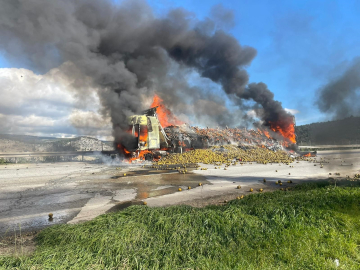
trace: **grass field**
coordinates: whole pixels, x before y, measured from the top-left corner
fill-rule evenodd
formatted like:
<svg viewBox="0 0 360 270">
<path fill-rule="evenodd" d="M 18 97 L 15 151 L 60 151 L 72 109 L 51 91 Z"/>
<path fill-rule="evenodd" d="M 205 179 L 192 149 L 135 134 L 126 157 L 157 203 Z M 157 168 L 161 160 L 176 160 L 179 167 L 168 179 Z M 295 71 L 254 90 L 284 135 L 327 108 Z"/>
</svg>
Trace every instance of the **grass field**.
<svg viewBox="0 0 360 270">
<path fill-rule="evenodd" d="M 300 185 L 287 192 L 280 191 L 248 195 L 244 199 L 231 201 L 223 206 L 211 206 L 201 209 L 184 206 L 179 206 L 164 208 L 150 208 L 146 206 L 133 206 L 121 212 L 103 215 L 92 221 L 77 225 L 59 225 L 43 230 L 37 237 L 38 247 L 34 254 L 28 257 L 0 257 L 0 265 L 6 268 L 31 269 L 360 269 L 360 188 L 357 182 L 351 182 L 354 187 L 333 187 L 326 183 L 308 184 Z M 339 266 L 334 263 L 337 258 Z"/>
</svg>

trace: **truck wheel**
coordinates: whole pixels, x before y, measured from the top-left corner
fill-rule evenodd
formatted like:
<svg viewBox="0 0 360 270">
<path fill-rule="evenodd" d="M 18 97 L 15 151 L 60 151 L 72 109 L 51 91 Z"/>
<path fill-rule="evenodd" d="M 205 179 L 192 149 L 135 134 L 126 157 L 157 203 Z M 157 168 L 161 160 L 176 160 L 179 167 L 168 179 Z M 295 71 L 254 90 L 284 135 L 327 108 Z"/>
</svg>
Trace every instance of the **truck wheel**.
<svg viewBox="0 0 360 270">
<path fill-rule="evenodd" d="M 151 161 L 155 158 L 154 157 L 152 153 L 147 153 L 147 155 L 146 153 L 144 157 L 146 161 Z"/>
</svg>

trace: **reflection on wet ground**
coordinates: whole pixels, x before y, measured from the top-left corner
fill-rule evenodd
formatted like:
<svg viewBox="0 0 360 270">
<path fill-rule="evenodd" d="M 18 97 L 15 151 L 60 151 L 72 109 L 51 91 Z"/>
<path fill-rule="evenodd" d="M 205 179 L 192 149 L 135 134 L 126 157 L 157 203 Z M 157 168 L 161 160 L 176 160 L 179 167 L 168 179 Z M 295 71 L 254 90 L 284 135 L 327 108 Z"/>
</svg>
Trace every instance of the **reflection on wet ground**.
<svg viewBox="0 0 360 270">
<path fill-rule="evenodd" d="M 175 165 L 151 166 L 138 166 L 134 168 L 127 169 L 127 167 L 116 167 L 116 172 L 117 170 L 118 174 L 110 178 L 115 179 L 116 179 L 124 177 L 124 173 L 128 176 L 150 175 L 158 174 L 173 173 L 179 173 L 179 171 L 183 172 L 186 169 L 186 170 L 190 172 L 199 167 L 195 164 L 187 164 L 185 168 L 184 169 L 183 165 L 177 164 L 173 164 Z"/>
<path fill-rule="evenodd" d="M 87 220 L 89 217 L 93 218 L 99 214 L 121 210 L 135 204 L 141 204 L 144 199 L 173 193 L 177 191 L 179 187 L 189 186 L 193 188 L 197 186 L 199 182 L 207 183 L 204 176 L 191 173 L 194 168 L 187 168 L 189 173 L 181 174 L 176 170 L 176 166 L 162 169 L 136 166 L 107 167 L 102 164 L 98 165 L 89 165 L 78 163 L 55 163 L 50 166 L 46 164 L 25 164 L 9 165 L 4 171 L 0 166 L 0 180 L 4 180 L 0 186 L 0 236 L 8 235 L 20 230 L 24 232 L 38 230 L 56 224 Z M 49 212 L 55 216 L 51 222 L 48 217 Z"/>
<path fill-rule="evenodd" d="M 148 198 L 160 196 L 170 194 L 177 192 L 179 187 L 189 187 L 194 188 L 198 187 L 199 183 L 205 184 L 209 184 L 205 177 L 201 175 L 191 173 L 191 171 L 186 174 L 181 174 L 177 172 L 173 172 L 169 173 L 168 171 L 156 170 L 158 171 L 148 171 L 149 173 L 144 172 L 137 174 L 127 174 L 126 177 L 120 175 L 115 177 L 110 177 L 113 179 L 123 180 L 117 185 L 121 188 L 137 188 L 137 195 L 135 200 L 117 203 L 117 204 L 107 211 L 107 213 L 112 212 L 120 211 L 125 209 L 130 206 L 135 205 L 141 205 L 143 200 Z M 143 177 L 138 178 L 139 174 Z"/>
<path fill-rule="evenodd" d="M 73 218 L 80 212 L 80 208 L 78 209 L 72 209 L 61 211 L 57 211 L 55 216 L 51 220 L 48 216 L 49 213 L 38 213 L 34 215 L 22 216 L 18 219 L 2 219 L 0 223 L 0 236 L 5 237 L 21 233 L 19 234 L 29 231 L 33 231 L 40 230 L 47 227 L 57 224 L 61 224 L 65 223 Z"/>
<path fill-rule="evenodd" d="M 156 173 L 150 174 L 143 173 L 139 175 L 140 174 L 127 174 L 125 177 L 120 175 L 112 178 L 122 182 L 117 182 L 117 186 L 122 189 L 127 188 L 137 188 L 137 193 L 136 200 L 142 200 L 151 197 L 159 196 L 173 193 L 177 191 L 179 187 L 183 187 L 184 186 L 193 188 L 197 187 L 199 182 L 204 183 L 204 184 L 209 183 L 204 176 L 196 174 L 190 172 L 186 174 L 181 174 L 177 172 L 160 171 L 156 171 Z"/>
</svg>

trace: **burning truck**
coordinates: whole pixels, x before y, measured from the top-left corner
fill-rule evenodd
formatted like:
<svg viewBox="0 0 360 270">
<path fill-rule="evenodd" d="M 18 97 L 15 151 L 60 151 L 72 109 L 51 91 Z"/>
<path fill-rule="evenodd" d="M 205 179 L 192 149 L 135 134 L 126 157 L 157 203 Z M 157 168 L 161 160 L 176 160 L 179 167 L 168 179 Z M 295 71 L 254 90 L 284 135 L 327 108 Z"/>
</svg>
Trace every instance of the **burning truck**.
<svg viewBox="0 0 360 270">
<path fill-rule="evenodd" d="M 273 129 L 261 128 L 251 130 L 244 128 L 206 128 L 192 127 L 180 121 L 175 117 L 171 113 L 161 102 L 162 100 L 156 95 L 151 108 L 138 115 L 133 115 L 128 118 L 128 127 L 127 134 L 129 134 L 131 139 L 117 143 L 117 148 L 129 161 L 144 160 L 159 160 L 163 156 L 173 153 L 180 153 L 195 149 L 202 149 L 217 145 L 237 144 L 241 148 L 245 149 L 250 147 L 257 146 L 274 151 L 288 149 L 295 145 L 295 139 L 294 126 L 290 127 L 288 131 L 278 130 L 276 125 Z M 298 153 L 301 155 L 313 156 L 317 153 Z"/>
<path fill-rule="evenodd" d="M 180 153 L 193 149 L 209 147 L 205 136 L 199 136 L 183 123 L 183 127 L 177 126 L 169 126 L 165 128 L 162 125 L 157 113 L 158 105 L 145 111 L 140 115 L 133 115 L 128 118 L 128 126 L 129 124 L 128 134 L 131 134 L 133 139 L 129 142 L 128 139 L 126 143 L 122 142 L 117 144 L 117 148 L 128 158 L 131 160 L 156 160 L 169 153 Z"/>
<path fill-rule="evenodd" d="M 158 118 L 156 111 L 157 107 L 155 107 L 150 109 L 143 112 L 143 114 L 130 116 L 128 119 L 128 126 L 129 124 L 128 134 L 132 134 L 132 140 L 125 142 L 127 143 L 122 142 L 118 144 L 117 143 L 117 147 L 127 158 L 134 159 L 152 160 L 161 156 L 167 153 L 163 150 L 168 150 L 170 145 L 170 141 L 165 132 Z"/>
</svg>

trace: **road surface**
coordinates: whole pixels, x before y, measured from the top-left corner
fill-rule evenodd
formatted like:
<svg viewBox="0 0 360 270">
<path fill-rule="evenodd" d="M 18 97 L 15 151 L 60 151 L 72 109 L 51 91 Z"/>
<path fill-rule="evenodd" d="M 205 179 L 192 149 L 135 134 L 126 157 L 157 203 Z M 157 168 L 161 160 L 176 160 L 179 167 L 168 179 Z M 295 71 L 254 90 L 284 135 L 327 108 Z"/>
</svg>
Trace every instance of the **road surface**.
<svg viewBox="0 0 360 270">
<path fill-rule="evenodd" d="M 221 169 L 214 169 L 214 165 L 201 165 L 209 170 L 194 170 L 190 173 L 185 175 L 172 171 L 157 171 L 153 169 L 145 169 L 140 166 L 112 166 L 102 164 L 91 164 L 80 162 L 0 165 L 0 236 L 12 234 L 15 230 L 30 231 L 38 230 L 51 225 L 61 223 L 75 223 L 91 219 L 106 212 L 118 210 L 133 204 L 141 204 L 145 199 L 149 206 L 164 206 L 178 204 L 187 204 L 195 206 L 201 206 L 211 203 L 217 203 L 220 198 L 226 198 L 233 199 L 240 194 L 247 194 L 250 187 L 257 191 L 260 187 L 266 191 L 280 188 L 274 184 L 276 180 L 299 182 L 328 178 L 329 173 L 340 172 L 342 177 L 360 172 L 360 149 L 350 151 L 323 151 L 318 153 L 317 160 L 325 159 L 327 163 L 321 168 L 319 163 L 303 161 L 290 164 L 293 168 L 283 164 L 248 164 L 231 166 L 225 171 L 223 165 Z M 48 218 L 48 213 L 53 213 L 54 217 L 50 222 Z M 236 185 L 241 185 L 242 189 L 236 189 Z M 182 193 L 177 191 L 179 187 L 183 189 Z M 263 183 L 263 178 L 267 178 L 267 183 Z M 200 181 L 203 186 L 197 186 Z M 192 190 L 187 190 L 189 185 Z"/>
</svg>

